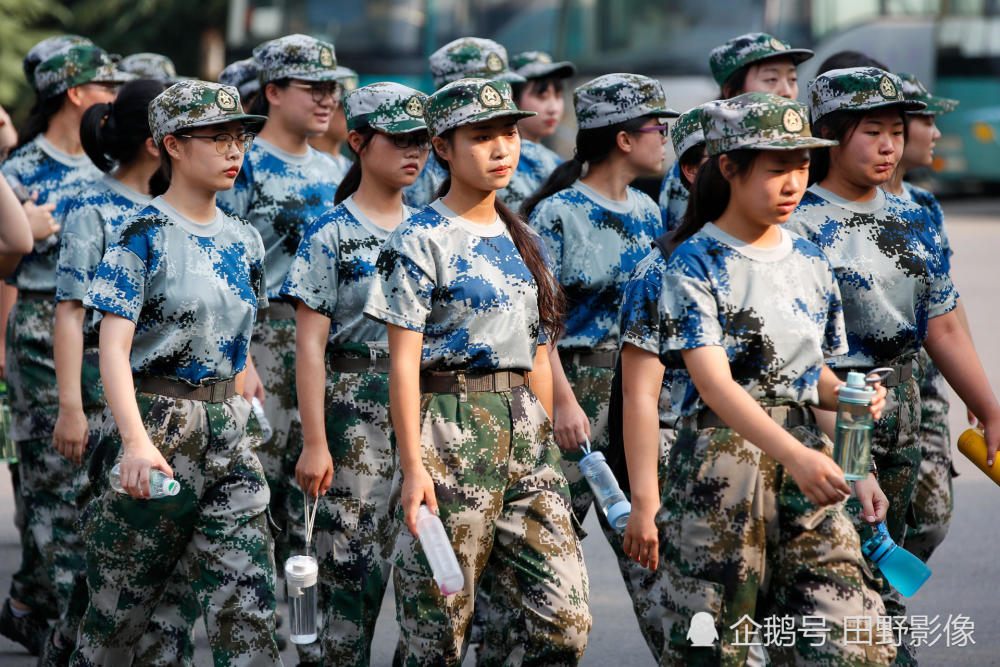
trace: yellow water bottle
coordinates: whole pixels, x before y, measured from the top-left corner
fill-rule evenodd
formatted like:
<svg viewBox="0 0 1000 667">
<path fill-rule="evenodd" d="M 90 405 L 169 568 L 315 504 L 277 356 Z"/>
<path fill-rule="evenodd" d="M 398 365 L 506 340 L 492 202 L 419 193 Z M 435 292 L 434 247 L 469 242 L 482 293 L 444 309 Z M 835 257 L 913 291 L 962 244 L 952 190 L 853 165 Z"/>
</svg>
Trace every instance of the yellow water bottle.
<svg viewBox="0 0 1000 667">
<path fill-rule="evenodd" d="M 987 444 L 983 434 L 979 429 L 969 428 L 962 433 L 958 440 L 958 449 L 971 461 L 996 483 L 1000 486 L 1000 454 L 999 452 L 992 467 L 987 464 Z"/>
</svg>

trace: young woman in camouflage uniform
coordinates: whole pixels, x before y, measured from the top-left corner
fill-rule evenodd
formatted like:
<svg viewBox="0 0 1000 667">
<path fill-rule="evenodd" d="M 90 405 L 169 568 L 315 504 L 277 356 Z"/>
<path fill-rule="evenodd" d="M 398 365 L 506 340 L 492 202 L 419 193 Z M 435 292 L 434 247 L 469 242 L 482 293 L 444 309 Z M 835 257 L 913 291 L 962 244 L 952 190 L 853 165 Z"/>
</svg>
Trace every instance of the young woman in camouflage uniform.
<svg viewBox="0 0 1000 667">
<path fill-rule="evenodd" d="M 873 438 L 873 459 L 878 469 L 878 481 L 890 500 L 886 524 L 894 540 L 903 541 L 907 514 L 914 495 L 922 451 L 916 437 L 920 419 L 920 396 L 914 364 L 922 345 L 969 408 L 985 422 L 991 460 L 1000 444 L 1000 410 L 971 341 L 954 311 L 958 297 L 949 277 L 940 237 L 926 209 L 879 189 L 890 179 L 904 149 L 904 112 L 924 109 L 925 102 L 905 99 L 899 78 L 878 68 L 862 67 L 827 71 L 810 83 L 810 105 L 817 135 L 840 141 L 840 145 L 817 153 L 810 167 L 811 185 L 788 225 L 817 244 L 832 262 L 843 296 L 849 353 L 830 362 L 837 374 L 880 367 L 893 368 L 884 383 L 890 390 L 885 418 L 876 427 Z M 883 580 L 883 594 L 889 614 L 904 618 L 906 610 L 898 593 Z M 858 516 L 866 512 L 853 500 L 848 505 L 863 540 L 871 534 L 871 527 Z M 905 665 L 915 658 L 906 632 L 898 661 Z"/>
<path fill-rule="evenodd" d="M 77 491 L 86 471 L 54 450 L 52 438 L 59 403 L 54 364 L 53 342 L 58 236 L 54 233 L 36 242 L 33 252 L 23 258 L 10 282 L 18 288 L 18 300 L 10 314 L 6 344 L 6 369 L 12 415 L 10 437 L 17 442 L 21 488 L 24 500 L 25 518 L 21 566 L 13 577 L 10 600 L 0 617 L 0 631 L 37 653 L 45 633 L 45 616 L 58 618 L 66 609 L 75 572 L 83 568 L 83 548 L 75 527 Z M 92 44 L 73 41 L 47 56 L 32 73 L 39 99 L 23 130 L 19 146 L 2 166 L 4 176 L 15 178 L 31 192 L 38 192 L 37 203 L 53 206 L 52 214 L 57 221 L 81 186 L 102 176 L 80 147 L 79 125 L 83 114 L 92 104 L 112 101 L 123 75 L 115 69 L 106 53 Z"/>
<path fill-rule="evenodd" d="M 635 74 L 609 74 L 584 83 L 573 92 L 578 128 L 574 157 L 556 169 L 543 186 L 526 201 L 522 213 L 543 241 L 553 273 L 567 297 L 566 332 L 550 350 L 554 390 L 554 425 L 556 441 L 563 453 L 561 467 L 570 485 L 573 511 L 581 524 L 595 500 L 576 462 L 583 456 L 580 447 L 588 438 L 594 451 L 606 449 L 608 442 L 608 405 L 618 346 L 618 312 L 626 279 L 663 230 L 656 204 L 648 196 L 628 185 L 637 177 L 659 171 L 664 157 L 665 119 L 678 116 L 667 105 L 662 87 L 655 80 Z M 598 520 L 617 557 L 627 586 L 631 588 L 630 572 L 634 565 L 621 550 L 621 534 L 608 524 L 602 508 L 598 508 Z M 510 623 L 493 623 L 493 629 L 502 636 L 508 632 Z"/>
<path fill-rule="evenodd" d="M 516 110 L 507 82 L 461 78 L 431 95 L 424 112 L 438 158 L 450 175 L 445 196 L 412 217 L 392 234 L 380 254 L 365 315 L 387 323 L 391 362 L 390 404 L 402 472 L 401 506 L 397 514 L 409 530 L 400 531 L 394 553 L 397 612 L 401 627 L 400 652 L 404 665 L 459 664 L 479 577 L 489 567 L 500 585 L 515 591 L 514 599 L 525 620 L 525 641 L 516 650 L 526 664 L 573 665 L 581 658 L 591 624 L 585 568 L 570 509 L 568 487 L 558 465 L 559 453 L 544 406 L 551 406 L 551 372 L 545 343 L 561 330 L 561 294 L 545 264 L 540 242 L 527 226 L 496 199 L 496 191 L 507 184 L 515 168 L 519 146 L 516 121 L 532 113 Z M 445 598 L 434 582 L 416 537 L 416 513 L 422 502 L 441 516 L 464 572 L 463 591 Z"/>
<path fill-rule="evenodd" d="M 720 87 L 720 99 L 725 99 L 749 92 L 768 92 L 794 100 L 798 97 L 797 66 L 814 55 L 812 51 L 800 48 L 792 49 L 789 44 L 766 33 L 748 33 L 734 38 L 715 48 L 710 52 L 709 63 L 713 77 Z M 681 154 L 675 154 L 675 162 L 664 176 L 658 201 L 666 230 L 675 229 L 682 221 L 688 202 L 688 188 L 684 187 Z"/>
<path fill-rule="evenodd" d="M 278 561 L 286 560 L 288 539 L 286 463 L 300 443 L 295 386 L 295 305 L 279 293 L 305 230 L 313 220 L 328 210 L 339 184 L 338 169 L 326 155 L 310 147 L 307 138 L 325 131 L 338 100 L 334 45 L 305 35 L 293 34 L 261 44 L 253 52 L 263 86 L 252 107 L 254 113 L 267 115 L 268 121 L 248 154 L 233 189 L 219 194 L 219 207 L 252 223 L 266 243 L 265 270 L 270 308 L 255 328 L 251 345 L 252 367 L 258 374 L 264 389 L 257 393 L 274 433 L 257 451 L 271 490 L 271 515 L 279 530 L 276 534 Z"/>
<path fill-rule="evenodd" d="M 236 391 L 237 375 L 244 372 L 252 328 L 258 309 L 266 307 L 263 241 L 252 226 L 217 209 L 215 194 L 232 186 L 253 136 L 245 131 L 266 119 L 242 113 L 236 88 L 188 79 L 169 88 L 149 103 L 150 129 L 170 174 L 170 188 L 123 226 L 98 266 L 83 304 L 100 312 L 100 364 L 109 410 L 106 436 L 120 444 L 120 479 L 126 495 L 107 488 L 90 505 L 85 525 L 89 602 L 71 663 L 76 666 L 132 664 L 155 607 L 176 570 L 185 572 L 201 606 L 216 665 L 280 665 L 274 634 L 275 605 L 273 543 L 267 523 L 268 486 L 253 447 L 260 433 L 247 433 L 250 404 Z M 147 502 L 153 468 L 180 482 L 179 495 Z"/>
<path fill-rule="evenodd" d="M 336 69 L 336 79 L 340 101 L 332 112 L 328 128 L 326 132 L 310 137 L 309 143 L 313 148 L 326 154 L 336 166 L 335 179 L 338 183 L 342 183 L 352 164 L 352 160 L 342 153 L 348 134 L 343 99 L 346 94 L 358 88 L 358 73 L 351 69 L 340 65 Z"/>
<path fill-rule="evenodd" d="M 312 539 L 320 566 L 319 581 L 323 623 L 320 635 L 324 665 L 369 665 L 372 637 L 392 565 L 386 561 L 398 531 L 391 494 L 397 458 L 389 416 L 389 364 L 385 326 L 362 316 L 380 249 L 389 236 L 413 211 L 402 203 L 402 188 L 412 183 L 423 168 L 430 146 L 422 114 L 426 95 L 396 83 L 375 83 L 348 93 L 344 101 L 349 145 L 357 158 L 337 192 L 337 207 L 316 220 L 306 232 L 281 293 L 299 301 L 296 325 L 296 375 L 304 444 L 296 467 L 296 480 L 308 497 L 320 496 Z M 290 511 L 290 522 L 303 515 L 302 495 L 294 492 L 296 511 Z M 315 372 L 329 364 L 330 374 Z"/>
<path fill-rule="evenodd" d="M 952 477 L 956 474 L 952 465 L 950 433 L 948 423 L 949 401 L 945 379 L 931 361 L 925 349 L 921 348 L 917 363 L 921 371 L 920 384 L 920 424 L 917 438 L 921 448 L 921 461 L 906 534 L 906 548 L 926 561 L 946 535 L 953 509 Z M 926 109 L 906 113 L 906 138 L 900 162 L 892 178 L 882 189 L 921 206 L 929 213 L 941 240 L 945 269 L 950 272 L 951 251 L 941 206 L 932 193 L 902 178 L 909 170 L 931 167 L 934 144 L 941 135 L 935 123 L 936 116 L 953 111 L 959 101 L 931 95 L 914 75 L 900 74 L 904 96 L 927 103 Z M 969 328 L 961 298 L 955 308 L 964 329 L 968 332 Z"/>
<path fill-rule="evenodd" d="M 811 137 L 804 105 L 769 93 L 752 93 L 702 106 L 701 118 L 709 160 L 698 173 L 685 220 L 670 242 L 669 260 L 657 248 L 640 263 L 626 288 L 621 317 L 624 440 L 632 494 L 632 510 L 624 539 L 625 552 L 652 571 L 642 587 L 643 621 L 658 635 L 659 665 L 744 665 L 748 658 L 747 639 L 763 642 L 756 630 L 770 615 L 792 619 L 791 641 L 767 647 L 773 664 L 887 665 L 893 646 L 845 645 L 845 616 L 866 617 L 871 624 L 885 611 L 877 592 L 868 585 L 859 539 L 842 505 L 850 490 L 839 467 L 831 459 L 832 446 L 817 427 L 810 405 L 836 406 L 839 381 L 823 360 L 848 350 L 838 287 L 829 263 L 814 244 L 782 229 L 806 189 L 810 149 L 832 143 Z M 668 461 L 657 460 L 660 391 L 665 368 L 671 369 L 673 412 L 681 417 Z M 686 634 L 695 614 L 708 614 L 719 641 L 707 647 L 692 646 Z M 886 510 L 877 483 L 867 479 L 855 488 L 866 504 L 875 506 L 868 520 L 879 521 Z M 822 618 L 828 639 L 817 644 L 805 631 L 815 618 Z M 885 390 L 880 388 L 870 409 L 877 418 L 884 404 Z M 666 482 L 661 488 L 656 471 L 666 465 Z"/>
</svg>

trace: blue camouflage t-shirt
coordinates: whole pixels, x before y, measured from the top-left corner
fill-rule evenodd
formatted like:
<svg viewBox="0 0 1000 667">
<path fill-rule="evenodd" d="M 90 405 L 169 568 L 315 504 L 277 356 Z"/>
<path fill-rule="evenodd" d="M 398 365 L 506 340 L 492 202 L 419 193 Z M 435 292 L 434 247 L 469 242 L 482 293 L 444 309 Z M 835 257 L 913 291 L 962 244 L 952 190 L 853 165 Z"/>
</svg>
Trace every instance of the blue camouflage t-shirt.
<svg viewBox="0 0 1000 667">
<path fill-rule="evenodd" d="M 251 225 L 218 209 L 214 222 L 200 225 L 184 217 L 160 197 L 155 199 L 135 217 L 124 224 L 117 239 L 111 243 L 98 268 L 84 302 L 84 306 L 126 318 L 136 323 L 130 358 L 134 375 L 158 376 L 196 386 L 230 378 L 244 369 L 257 309 L 267 308 L 263 269 L 264 248 L 259 235 Z"/>
<path fill-rule="evenodd" d="M 86 155 L 71 156 L 56 148 L 40 134 L 33 140 L 12 153 L 2 167 L 4 176 L 13 176 L 31 192 L 38 192 L 37 204 L 54 203 L 53 218 L 58 221 L 63 220 L 66 207 L 84 186 L 101 178 L 102 174 Z M 35 242 L 33 251 L 22 258 L 14 274 L 6 280 L 21 290 L 52 292 L 56 291 L 56 276 L 59 251 L 59 233 Z"/>
<path fill-rule="evenodd" d="M 626 288 L 621 312 L 622 342 L 657 354 L 668 370 L 671 383 L 671 412 L 681 416 L 696 414 L 704 405 L 684 364 L 680 351 L 707 346 L 724 347 L 734 380 L 757 400 L 818 404 L 818 380 L 825 358 L 847 352 L 844 322 L 837 282 L 829 262 L 814 244 L 782 228 L 782 241 L 774 248 L 759 248 L 747 245 L 710 223 L 677 247 L 665 263 L 658 248 L 643 259 Z"/>
<path fill-rule="evenodd" d="M 603 344 L 618 345 L 618 315 L 625 283 L 634 268 L 649 251 L 651 243 L 660 233 L 662 223 L 655 203 L 646 194 L 628 187 L 626 201 L 615 201 L 604 197 L 579 180 L 571 186 L 541 201 L 532 212 L 530 223 L 543 240 L 554 276 L 563 287 L 567 302 L 566 329 L 558 344 L 561 349 L 589 350 Z"/>
<path fill-rule="evenodd" d="M 664 226 L 666 231 L 672 231 L 680 225 L 686 212 L 690 193 L 683 183 L 684 178 L 679 161 L 674 163 L 666 173 L 662 181 L 658 202 Z"/>
<path fill-rule="evenodd" d="M 417 210 L 422 209 L 431 204 L 436 198 L 439 187 L 447 177 L 447 171 L 439 165 L 434 156 L 432 149 L 423 169 L 413 184 L 403 189 L 404 202 L 410 207 Z"/>
<path fill-rule="evenodd" d="M 423 333 L 422 368 L 438 370 L 531 370 L 541 334 L 535 281 L 501 218 L 489 225 L 481 225 L 460 217 L 439 201 L 412 216 L 391 234 L 383 247 L 376 264 L 377 271 L 364 313 L 372 319 Z"/>
<path fill-rule="evenodd" d="M 940 238 L 929 215 L 923 208 L 877 189 L 875 199 L 865 202 L 849 202 L 815 184 L 809 188 L 787 224 L 788 228 L 808 238 L 819 246 L 833 265 L 843 298 L 849 353 L 831 361 L 835 368 L 867 368 L 889 364 L 901 357 L 917 353 L 926 337 L 928 319 L 947 313 L 956 306 L 957 295 L 944 264 Z"/>
<path fill-rule="evenodd" d="M 332 208 L 339 181 L 339 167 L 325 154 L 309 146 L 305 155 L 295 155 L 282 150 L 258 138 L 247 155 L 233 188 L 218 194 L 218 204 L 222 209 L 248 221 L 257 229 L 264 243 L 266 253 L 264 262 L 268 299 L 280 300 L 280 290 L 299 245 L 302 235 L 313 220 Z"/>
<path fill-rule="evenodd" d="M 942 256 L 946 271 L 950 273 L 950 259 L 953 253 L 945 224 L 943 209 L 932 192 L 904 180 L 902 198 L 911 201 L 924 208 L 930 216 L 941 242 Z"/>
<path fill-rule="evenodd" d="M 350 344 L 387 341 L 385 325 L 364 316 L 363 312 L 376 271 L 376 263 L 382 246 L 391 234 L 391 230 L 380 227 L 363 214 L 350 196 L 338 206 L 313 222 L 303 239 L 281 291 L 282 296 L 299 299 L 308 307 L 330 318 L 329 345 L 334 351 Z M 404 206 L 402 214 L 404 220 L 415 212 Z"/>
</svg>

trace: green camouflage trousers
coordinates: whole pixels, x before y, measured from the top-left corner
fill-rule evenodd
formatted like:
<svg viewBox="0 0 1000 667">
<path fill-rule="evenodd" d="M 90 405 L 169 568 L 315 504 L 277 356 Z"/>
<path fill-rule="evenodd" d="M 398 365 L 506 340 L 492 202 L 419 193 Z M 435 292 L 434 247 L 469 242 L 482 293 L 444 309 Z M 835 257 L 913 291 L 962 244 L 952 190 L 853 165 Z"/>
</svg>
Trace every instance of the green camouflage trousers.
<svg viewBox="0 0 1000 667">
<path fill-rule="evenodd" d="M 256 451 L 271 492 L 270 512 L 273 523 L 278 530 L 274 531 L 276 560 L 282 563 L 288 558 L 288 537 L 287 512 L 289 492 L 298 486 L 289 487 L 285 467 L 290 452 L 301 451 L 301 428 L 298 415 L 295 379 L 295 323 L 294 319 L 265 319 L 255 324 L 251 344 L 251 352 L 254 364 L 265 389 L 266 399 L 263 405 L 265 414 L 273 430 L 271 438 L 257 447 Z"/>
<path fill-rule="evenodd" d="M 920 390 L 921 412 L 918 439 L 921 449 L 921 461 L 905 539 L 905 547 L 926 562 L 947 535 L 954 506 L 952 479 L 955 475 L 952 460 L 951 442 L 948 421 L 949 401 L 946 381 L 930 359 L 923 349 L 918 357 L 922 373 L 919 386 Z"/>
<path fill-rule="evenodd" d="M 782 642 L 766 645 L 772 664 L 849 665 L 887 665 L 896 653 L 891 644 L 845 645 L 845 617 L 866 617 L 872 628 L 885 612 L 876 584 L 862 557 L 858 536 L 842 505 L 818 508 L 810 502 L 780 464 L 730 429 L 710 428 L 697 431 L 685 425 L 680 428 L 670 456 L 662 507 L 657 517 L 660 535 L 660 566 L 643 585 L 651 602 L 644 611 L 649 624 L 659 623 L 666 639 L 660 665 L 744 666 L 751 641 L 765 642 L 764 631 L 750 622 L 765 625 L 769 617 L 778 617 L 786 631 Z M 832 446 L 814 425 L 790 428 L 789 432 L 809 448 L 831 454 Z M 694 615 L 704 611 L 710 639 L 713 624 L 718 640 L 706 647 L 694 647 L 688 639 L 689 627 L 699 625 Z M 809 628 L 821 623 L 826 631 L 808 635 Z"/>
<path fill-rule="evenodd" d="M 393 556 L 397 614 L 401 630 L 399 653 L 404 665 L 458 665 L 462 655 L 465 634 L 472 614 L 475 591 L 482 572 L 491 569 L 498 585 L 516 591 L 516 607 L 524 617 L 524 662 L 554 666 L 577 664 L 584 651 L 592 621 L 588 604 L 588 583 L 581 545 L 574 529 L 566 482 L 557 464 L 560 458 L 549 419 L 536 396 L 525 386 L 506 392 L 469 392 L 465 401 L 459 394 L 424 394 L 421 403 L 423 464 L 433 480 L 441 516 L 465 576 L 465 590 L 451 596 L 443 596 L 434 581 L 419 543 L 405 527 L 400 528 Z M 402 526 L 401 507 L 396 516 Z"/>
<path fill-rule="evenodd" d="M 10 596 L 53 618 L 58 617 L 69 593 L 67 584 L 60 596 L 48 573 L 54 552 L 51 542 L 51 535 L 61 536 L 71 531 L 73 513 L 65 499 L 74 495 L 73 488 L 59 488 L 58 483 L 73 479 L 74 466 L 52 449 L 51 438 L 58 410 L 58 401 L 53 352 L 54 300 L 22 298 L 15 302 L 8 320 L 6 342 L 6 377 L 11 417 L 9 437 L 15 439 L 19 462 L 15 505 L 23 509 L 21 533 L 22 558 L 19 568 L 13 575 Z M 56 466 L 48 477 L 48 463 Z M 38 511 L 43 513 L 42 517 L 32 516 Z M 52 450 L 51 457 L 47 457 L 46 449 Z M 54 518 L 56 526 L 49 525 Z"/>
<path fill-rule="evenodd" d="M 272 537 L 267 523 L 268 487 L 246 428 L 251 407 L 240 395 L 214 404 L 136 392 L 138 405 L 151 440 L 169 462 L 182 489 L 176 497 L 142 501 L 106 488 L 87 508 L 83 532 L 86 544 L 89 602 L 71 662 L 75 667 L 132 663 L 155 609 L 170 580 L 185 571 L 204 614 L 215 666 L 281 664 L 274 636 L 275 580 Z"/>
<path fill-rule="evenodd" d="M 297 645 L 301 662 L 322 660 L 324 665 L 368 665 L 373 634 L 392 568 L 387 559 L 395 542 L 398 525 L 393 514 L 398 500 L 393 492 L 393 481 L 397 466 L 389 409 L 388 375 L 376 373 L 332 373 L 326 383 L 326 437 L 334 468 L 332 486 L 319 500 L 311 545 L 319 564 L 319 603 L 323 621 L 320 628 L 319 644 Z M 293 551 L 299 551 L 304 547 L 303 498 L 293 474 L 289 480 L 289 540 Z M 318 645 L 322 648 L 322 659 L 315 650 Z"/>
</svg>

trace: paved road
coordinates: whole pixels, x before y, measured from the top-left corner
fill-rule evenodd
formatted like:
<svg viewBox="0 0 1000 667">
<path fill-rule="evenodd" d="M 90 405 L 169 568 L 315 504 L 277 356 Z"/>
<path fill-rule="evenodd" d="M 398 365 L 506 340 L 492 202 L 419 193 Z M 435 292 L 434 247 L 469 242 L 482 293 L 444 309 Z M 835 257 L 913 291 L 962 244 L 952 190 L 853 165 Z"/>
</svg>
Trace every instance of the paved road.
<svg viewBox="0 0 1000 667">
<path fill-rule="evenodd" d="M 922 651 L 921 664 L 935 666 L 954 665 L 971 666 L 1000 664 L 1000 623 L 996 593 L 1000 572 L 1000 559 L 995 553 L 1000 516 L 995 508 L 1000 500 L 1000 489 L 955 451 L 960 477 L 955 480 L 956 510 L 949 537 L 930 562 L 934 575 L 912 600 L 909 613 L 940 617 L 939 643 Z M 953 248 L 953 276 L 966 305 L 975 338 L 995 391 L 1000 392 L 1000 347 L 996 344 L 1000 321 L 998 298 L 1000 268 L 1000 200 L 949 203 L 945 207 Z M 583 542 L 592 584 L 591 602 L 595 623 L 583 664 L 596 667 L 612 664 L 639 666 L 654 664 L 640 635 L 610 550 L 592 517 L 586 526 L 591 536 Z M 6 591 L 19 557 L 12 517 L 9 475 L 0 470 L 0 591 Z M 393 602 L 387 597 L 376 632 L 373 665 L 389 665 L 396 637 Z M 961 614 L 972 620 L 974 644 L 963 647 L 947 646 L 943 627 L 950 617 Z M 17 647 L 0 636 L 0 664 L 19 667 L 36 664 Z M 953 440 L 964 427 L 964 410 L 954 396 L 951 418 Z M 211 665 L 203 630 L 199 628 L 198 665 Z M 282 654 L 286 665 L 297 664 L 292 650 Z"/>
</svg>

